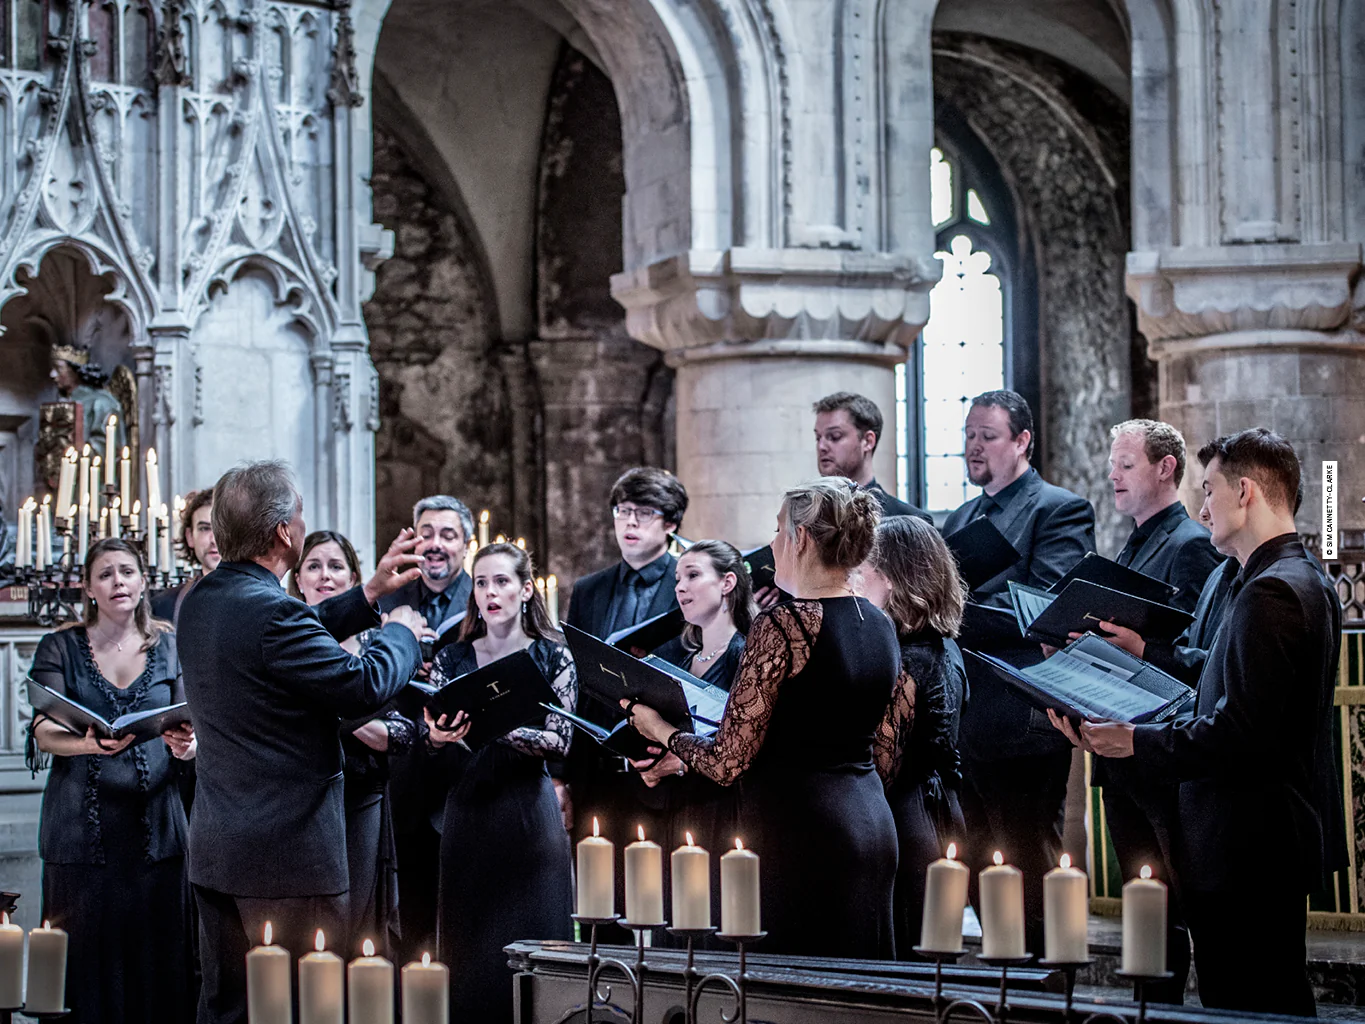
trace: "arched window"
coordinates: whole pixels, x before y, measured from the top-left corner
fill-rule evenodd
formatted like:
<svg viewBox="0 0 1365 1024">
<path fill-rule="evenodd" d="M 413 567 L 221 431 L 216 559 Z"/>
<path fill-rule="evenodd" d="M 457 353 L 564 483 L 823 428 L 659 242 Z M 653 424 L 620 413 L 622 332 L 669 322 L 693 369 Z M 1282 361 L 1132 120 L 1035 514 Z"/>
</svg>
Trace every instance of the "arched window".
<svg viewBox="0 0 1365 1024">
<path fill-rule="evenodd" d="M 936 513 L 952 510 L 979 492 L 967 482 L 962 429 L 971 398 L 984 391 L 1014 386 L 1015 364 L 1012 341 L 1013 256 L 1017 242 L 1005 192 L 996 181 L 982 180 L 972 167 L 943 148 L 935 147 L 930 154 L 931 207 L 943 277 L 930 293 L 930 318 L 907 363 L 896 368 L 898 485 L 901 497 Z"/>
</svg>

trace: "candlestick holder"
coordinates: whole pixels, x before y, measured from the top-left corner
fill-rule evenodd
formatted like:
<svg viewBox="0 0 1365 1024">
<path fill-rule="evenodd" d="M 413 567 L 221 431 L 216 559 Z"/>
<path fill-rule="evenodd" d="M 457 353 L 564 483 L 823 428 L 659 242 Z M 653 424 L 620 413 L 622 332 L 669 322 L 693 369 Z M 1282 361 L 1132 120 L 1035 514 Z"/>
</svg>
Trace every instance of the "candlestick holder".
<svg viewBox="0 0 1365 1024">
<path fill-rule="evenodd" d="M 27 1010 L 21 1005 L 17 1007 L 6 1007 L 0 1008 L 0 1024 L 13 1024 L 13 1014 L 22 1013 L 26 1016 L 33 1019 L 55 1019 L 69 1015 L 71 1011 L 67 1009 L 56 1011 L 31 1011 Z"/>
<path fill-rule="evenodd" d="M 599 979 L 602 971 L 608 968 L 614 968 L 622 974 L 632 989 L 633 1007 L 638 1007 L 642 997 L 639 979 L 631 966 L 617 958 L 603 957 L 598 953 L 598 927 L 620 922 L 618 914 L 607 917 L 592 917 L 575 914 L 572 919 L 580 924 L 589 926 L 590 932 L 588 964 L 588 989 L 585 1007 L 585 1024 L 592 1024 L 594 1006 L 599 1002 L 607 1005 L 611 999 L 611 988 L 608 984 L 604 992 L 599 990 Z M 631 1021 L 639 1021 L 638 1012 Z M 643 940 L 642 935 L 638 940 L 642 948 Z"/>
<path fill-rule="evenodd" d="M 708 985 L 714 983 L 728 989 L 735 1001 L 734 1011 L 728 1014 L 722 1009 L 719 1015 L 723 1024 L 747 1024 L 747 986 L 750 979 L 747 969 L 747 947 L 761 940 L 768 933 L 762 932 L 751 934 L 733 934 L 718 932 L 718 937 L 737 946 L 738 955 L 738 972 L 734 977 L 721 973 L 708 974 L 700 978 L 691 994 L 688 1009 L 688 1020 L 693 1024 L 697 1021 L 697 1005 L 701 995 Z"/>
<path fill-rule="evenodd" d="M 1116 975 L 1132 982 L 1134 986 L 1134 1001 L 1138 1003 L 1139 1009 L 1137 1020 L 1138 1024 L 1144 1024 L 1147 1010 L 1147 991 L 1146 986 L 1150 984 L 1171 979 L 1174 975 L 1170 970 L 1152 974 L 1119 970 Z"/>
<path fill-rule="evenodd" d="M 911 949 L 919 956 L 933 961 L 935 965 L 934 995 L 933 999 L 936 1017 L 941 1019 L 941 1015 L 946 1002 L 942 992 L 942 968 L 944 963 L 955 963 L 966 955 L 967 950 L 963 948 L 956 951 L 944 951 L 931 949 L 921 946 L 915 946 Z"/>
<path fill-rule="evenodd" d="M 1001 972 L 999 995 L 995 1013 L 998 1024 L 1004 1024 L 1009 1010 L 1007 993 L 1008 977 L 1008 971 L 1010 967 L 1021 966 L 1030 962 L 1033 958 L 1031 954 L 1026 953 L 1016 957 L 994 957 L 978 956 L 979 961 L 992 967 L 999 968 Z M 943 1014 L 945 1021 L 950 1014 L 951 1008 Z"/>
<path fill-rule="evenodd" d="M 683 974 L 684 980 L 684 1011 L 687 1024 L 695 1024 L 693 1013 L 693 994 L 698 980 L 702 977 L 701 972 L 696 969 L 694 961 L 694 949 L 696 942 L 703 941 L 718 930 L 713 927 L 694 929 L 669 927 L 669 934 L 686 939 L 686 961 Z"/>
<path fill-rule="evenodd" d="M 1058 970 L 1063 972 L 1065 981 L 1064 996 L 1065 1000 L 1064 1013 L 1064 1020 L 1069 1023 L 1072 1016 L 1075 984 L 1079 971 L 1088 967 L 1094 963 L 1093 959 L 1088 959 L 1077 961 L 1057 961 L 1045 959 L 1041 959 L 1038 965 L 1050 970 Z"/>
<path fill-rule="evenodd" d="M 658 929 L 667 927 L 666 923 L 643 924 L 621 920 L 620 924 L 634 933 L 637 954 L 634 970 L 634 993 L 635 997 L 633 1021 L 639 1024 L 644 1021 L 644 1008 L 643 1004 L 645 984 L 645 973 L 647 966 L 645 960 L 645 940 L 647 935 Z"/>
</svg>

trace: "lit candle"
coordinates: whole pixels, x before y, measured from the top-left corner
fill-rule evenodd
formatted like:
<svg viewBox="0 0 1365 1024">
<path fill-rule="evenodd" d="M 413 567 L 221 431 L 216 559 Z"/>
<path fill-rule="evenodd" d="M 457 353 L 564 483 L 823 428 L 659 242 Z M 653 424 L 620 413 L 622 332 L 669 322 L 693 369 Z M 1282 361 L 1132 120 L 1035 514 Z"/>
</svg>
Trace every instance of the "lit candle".
<svg viewBox="0 0 1365 1024">
<path fill-rule="evenodd" d="M 63 535 L 62 539 L 63 549 L 63 564 L 69 569 L 71 565 L 70 552 L 72 531 L 74 529 L 77 518 L 77 509 L 73 504 L 68 511 L 67 522 L 70 527 Z"/>
<path fill-rule="evenodd" d="M 1128 974 L 1143 976 L 1155 976 L 1166 972 L 1167 954 L 1166 944 L 1167 922 L 1167 886 L 1159 880 L 1153 878 L 1151 868 L 1143 865 L 1138 879 L 1133 879 L 1124 885 L 1122 893 L 1122 971 Z"/>
<path fill-rule="evenodd" d="M 982 909 L 982 957 L 1016 958 L 1025 956 L 1023 896 L 1023 875 L 1017 868 L 1004 864 L 1002 852 L 996 851 L 993 858 L 994 866 L 986 868 L 980 876 L 980 890 Z"/>
<path fill-rule="evenodd" d="M 375 956 L 375 946 L 369 938 L 363 942 L 363 957 L 352 961 L 347 968 L 348 1000 L 348 1015 L 352 1024 L 393 1024 L 394 990 L 393 964 L 383 957 Z"/>
<path fill-rule="evenodd" d="M 725 935 L 736 936 L 758 935 L 761 931 L 759 858 L 753 851 L 745 849 L 740 840 L 736 838 L 736 848 L 725 853 L 720 860 L 722 915 L 721 933 Z"/>
<path fill-rule="evenodd" d="M 503 534 L 499 533 L 495 538 L 495 542 L 498 544 L 505 544 L 507 541 L 507 537 Z"/>
<path fill-rule="evenodd" d="M 89 505 L 89 492 L 83 494 L 80 506 L 77 527 L 78 531 L 77 535 L 78 557 L 82 566 L 88 549 Z"/>
<path fill-rule="evenodd" d="M 158 461 L 155 449 L 149 447 L 146 457 L 146 481 L 147 501 L 146 506 L 150 517 L 161 504 L 161 496 Z"/>
<path fill-rule="evenodd" d="M 116 496 L 113 500 L 110 510 L 110 536 L 122 536 L 123 530 L 124 518 L 122 514 L 121 498 Z"/>
<path fill-rule="evenodd" d="M 1078 963 L 1088 959 L 1087 927 L 1088 915 L 1088 881 L 1085 874 L 1071 866 L 1070 854 L 1063 854 L 1058 868 L 1049 871 L 1044 877 L 1044 906 L 1045 959 L 1061 963 Z"/>
<path fill-rule="evenodd" d="M 162 571 L 169 573 L 173 567 L 170 551 L 170 544 L 171 540 L 167 509 L 163 503 L 160 507 L 159 538 L 160 547 L 159 554 L 159 561 Z"/>
<path fill-rule="evenodd" d="M 559 596 L 557 576 L 552 573 L 546 580 L 547 611 L 552 622 L 557 629 L 559 625 Z"/>
<path fill-rule="evenodd" d="M 133 501 L 132 510 L 129 519 L 129 527 L 132 533 L 136 534 L 141 532 L 141 499 Z"/>
<path fill-rule="evenodd" d="M 45 568 L 52 563 L 51 537 L 52 525 L 51 495 L 45 495 L 44 500 L 38 511 L 37 525 L 38 525 L 36 541 L 42 564 L 37 568 Z"/>
<path fill-rule="evenodd" d="M 672 927 L 679 929 L 708 929 L 711 925 L 710 878 L 709 871 L 710 857 L 708 851 L 694 844 L 692 833 L 686 833 L 686 844 L 672 852 L 670 865 L 672 886 Z"/>
<path fill-rule="evenodd" d="M 626 920 L 632 924 L 647 925 L 660 925 L 664 923 L 662 853 L 660 845 L 645 839 L 643 826 L 638 826 L 638 841 L 628 845 L 624 851 L 626 898 Z"/>
<path fill-rule="evenodd" d="M 65 996 L 68 935 L 63 929 L 51 927 L 51 923 L 45 921 L 43 927 L 33 929 L 29 935 L 29 953 L 24 1010 L 29 1013 L 61 1013 L 66 1011 Z"/>
<path fill-rule="evenodd" d="M 598 818 L 593 818 L 593 835 L 580 841 L 577 847 L 577 912 L 580 917 L 604 919 L 614 917 L 614 844 L 600 835 Z"/>
<path fill-rule="evenodd" d="M 4 913 L 0 918 L 0 1009 L 17 1009 L 23 1005 L 24 959 L 24 932 L 21 928 L 11 923 L 8 914 Z"/>
<path fill-rule="evenodd" d="M 344 965 L 341 958 L 325 950 L 325 938 L 321 929 L 316 934 L 315 951 L 300 959 L 298 966 L 299 1011 L 301 1024 L 342 1024 L 344 1015 Z"/>
<path fill-rule="evenodd" d="M 28 551 L 30 543 L 31 530 L 30 519 L 33 500 L 30 496 L 19 507 L 17 515 L 17 526 L 15 566 L 20 569 L 28 567 Z"/>
<path fill-rule="evenodd" d="M 401 971 L 402 1007 L 403 1024 L 448 1024 L 449 976 L 447 968 L 441 964 L 432 962 L 429 953 L 423 953 L 421 962 L 408 963 Z"/>
<path fill-rule="evenodd" d="M 74 448 L 68 447 L 65 453 L 60 467 L 57 506 L 59 510 L 65 509 L 75 503 L 74 498 L 75 477 L 77 462 L 77 454 Z"/>
<path fill-rule="evenodd" d="M 267 922 L 264 928 L 263 944 L 249 951 L 246 958 L 248 1014 L 248 1024 L 292 1024 L 291 987 L 291 958 L 288 951 L 272 943 L 272 924 Z"/>
<path fill-rule="evenodd" d="M 546 582 L 544 577 L 537 577 L 535 580 L 535 588 L 542 601 L 546 601 Z"/>
<path fill-rule="evenodd" d="M 149 569 L 158 569 L 157 556 L 158 552 L 157 535 L 157 521 L 155 513 L 155 508 L 149 505 L 147 516 L 147 531 L 146 554 Z"/>
<path fill-rule="evenodd" d="M 99 482 L 102 460 L 99 455 L 94 455 L 91 462 L 89 494 L 90 500 L 90 522 L 93 524 L 98 522 L 101 507 L 100 488 Z"/>
<path fill-rule="evenodd" d="M 526 542 L 524 537 L 518 537 L 515 542 L 516 545 L 519 549 L 524 550 L 526 549 Z"/>
<path fill-rule="evenodd" d="M 90 472 L 91 448 L 87 442 L 82 448 L 77 475 L 77 482 L 79 494 L 77 504 L 84 505 L 88 504 Z"/>
<path fill-rule="evenodd" d="M 489 529 L 490 515 L 489 511 L 485 509 L 480 514 L 478 528 L 478 539 L 479 547 L 487 546 L 489 542 Z"/>
<path fill-rule="evenodd" d="M 109 511 L 107 508 L 102 508 L 100 512 L 97 535 L 102 539 L 106 538 L 110 536 L 108 527 Z"/>
<path fill-rule="evenodd" d="M 962 927 L 970 873 L 968 868 L 956 859 L 956 844 L 949 844 L 944 858 L 932 862 L 927 869 L 920 946 L 926 950 L 945 953 L 956 953 L 962 950 Z"/>
<path fill-rule="evenodd" d="M 114 471 L 114 461 L 116 449 L 116 429 L 118 420 L 116 414 L 110 414 L 106 421 L 105 430 L 105 445 L 104 449 L 105 463 L 104 485 L 111 485 L 115 484 Z"/>
<path fill-rule="evenodd" d="M 131 496 L 131 454 L 129 446 L 123 446 L 119 460 L 120 480 L 120 505 L 125 511 L 130 508 Z"/>
</svg>

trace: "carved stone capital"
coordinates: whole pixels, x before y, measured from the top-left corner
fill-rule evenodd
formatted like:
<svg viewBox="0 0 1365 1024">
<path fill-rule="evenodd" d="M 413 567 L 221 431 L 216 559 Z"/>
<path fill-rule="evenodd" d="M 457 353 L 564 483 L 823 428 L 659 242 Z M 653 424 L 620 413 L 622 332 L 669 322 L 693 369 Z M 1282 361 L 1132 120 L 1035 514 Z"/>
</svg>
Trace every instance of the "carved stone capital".
<svg viewBox="0 0 1365 1024">
<path fill-rule="evenodd" d="M 928 319 L 928 292 L 939 279 L 942 265 L 930 257 L 822 249 L 736 249 L 721 251 L 695 250 L 612 276 L 612 295 L 627 311 L 626 327 L 633 337 L 665 352 L 672 366 L 696 361 L 764 355 L 848 357 L 890 364 L 905 359 L 905 347 Z"/>
<path fill-rule="evenodd" d="M 1363 263 L 1360 243 L 1323 243 L 1310 245 L 1272 244 L 1202 248 L 1186 247 L 1160 251 L 1130 252 L 1127 258 L 1126 291 L 1137 305 L 1139 330 L 1147 337 L 1153 358 L 1159 358 L 1166 343 L 1198 338 L 1202 343 L 1267 344 L 1280 340 L 1298 345 L 1349 327 L 1352 316 L 1352 289 Z"/>
</svg>

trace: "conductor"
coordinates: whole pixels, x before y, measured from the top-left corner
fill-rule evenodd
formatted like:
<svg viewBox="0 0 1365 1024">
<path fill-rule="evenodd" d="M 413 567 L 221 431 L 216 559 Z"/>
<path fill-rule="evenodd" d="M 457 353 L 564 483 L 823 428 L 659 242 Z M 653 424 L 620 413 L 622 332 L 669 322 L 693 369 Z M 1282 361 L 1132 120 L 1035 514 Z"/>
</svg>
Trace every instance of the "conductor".
<svg viewBox="0 0 1365 1024">
<path fill-rule="evenodd" d="M 284 462 L 247 463 L 225 473 L 214 488 L 212 526 L 223 561 L 183 601 L 178 630 L 186 693 L 199 741 L 198 787 L 189 839 L 189 875 L 199 913 L 203 979 L 198 1014 L 200 1024 L 246 1020 L 245 956 L 270 921 L 276 941 L 296 955 L 308 951 L 316 928 L 332 936 L 334 948 L 347 948 L 343 928 L 349 882 L 345 846 L 340 720 L 372 715 L 411 679 L 422 663 L 418 638 L 423 619 L 411 608 L 399 607 L 381 619 L 372 606 L 379 598 L 417 577 L 414 536 L 405 529 L 387 552 L 370 582 L 311 608 L 286 594 L 279 581 L 298 561 L 306 532 L 301 499 Z M 363 655 L 350 655 L 337 640 L 380 625 Z"/>
</svg>

